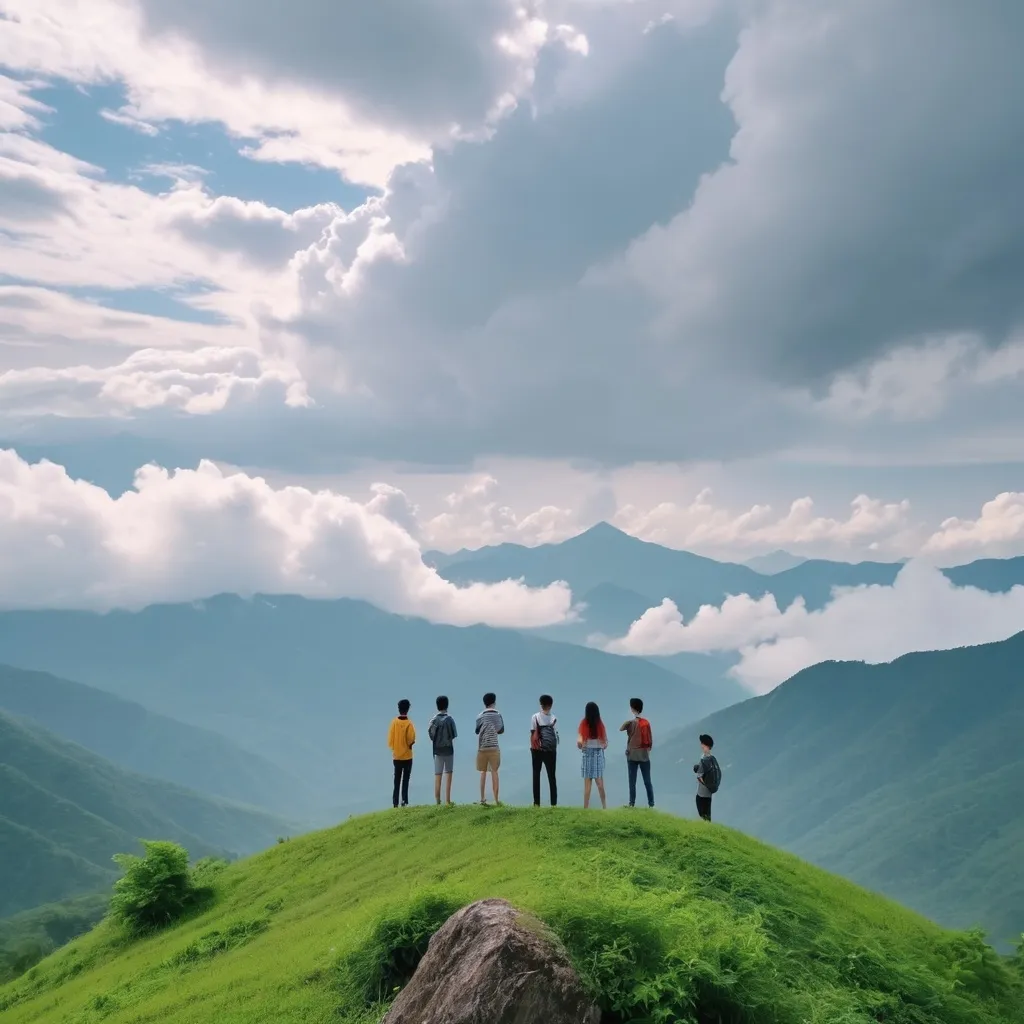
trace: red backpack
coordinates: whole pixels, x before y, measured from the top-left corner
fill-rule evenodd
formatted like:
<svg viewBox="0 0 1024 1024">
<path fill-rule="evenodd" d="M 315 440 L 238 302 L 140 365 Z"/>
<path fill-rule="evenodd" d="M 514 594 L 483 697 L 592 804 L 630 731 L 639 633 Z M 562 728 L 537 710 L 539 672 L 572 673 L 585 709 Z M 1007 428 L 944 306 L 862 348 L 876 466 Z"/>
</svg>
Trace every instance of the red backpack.
<svg viewBox="0 0 1024 1024">
<path fill-rule="evenodd" d="M 653 738 L 651 726 L 647 719 L 641 717 L 637 719 L 638 739 L 637 745 L 640 750 L 651 750 L 653 746 Z"/>
</svg>

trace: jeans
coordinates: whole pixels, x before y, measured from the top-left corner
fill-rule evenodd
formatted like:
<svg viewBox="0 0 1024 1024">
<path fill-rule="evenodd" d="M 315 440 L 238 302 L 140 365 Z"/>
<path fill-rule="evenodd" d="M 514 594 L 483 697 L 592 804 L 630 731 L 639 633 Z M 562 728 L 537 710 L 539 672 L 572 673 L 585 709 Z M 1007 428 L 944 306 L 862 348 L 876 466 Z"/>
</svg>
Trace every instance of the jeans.
<svg viewBox="0 0 1024 1024">
<path fill-rule="evenodd" d="M 412 764 L 412 758 L 401 760 L 394 760 L 394 773 L 393 806 L 398 808 L 400 796 L 402 806 L 407 806 L 409 798 L 409 786 Z"/>
<path fill-rule="evenodd" d="M 696 806 L 699 817 L 707 821 L 711 821 L 711 808 L 712 800 L 711 796 L 705 797 L 698 795 L 696 798 Z"/>
<path fill-rule="evenodd" d="M 556 758 L 557 750 L 541 750 L 531 749 L 533 781 L 533 801 L 535 806 L 540 806 L 541 800 L 541 772 L 542 766 L 546 771 L 549 787 L 551 806 L 557 806 Z"/>
<path fill-rule="evenodd" d="M 646 792 L 649 807 L 654 807 L 654 793 L 651 781 L 651 766 L 649 761 L 640 762 L 629 760 L 628 765 L 629 789 L 629 807 L 635 806 L 636 798 L 636 787 L 638 769 L 640 771 Z"/>
</svg>

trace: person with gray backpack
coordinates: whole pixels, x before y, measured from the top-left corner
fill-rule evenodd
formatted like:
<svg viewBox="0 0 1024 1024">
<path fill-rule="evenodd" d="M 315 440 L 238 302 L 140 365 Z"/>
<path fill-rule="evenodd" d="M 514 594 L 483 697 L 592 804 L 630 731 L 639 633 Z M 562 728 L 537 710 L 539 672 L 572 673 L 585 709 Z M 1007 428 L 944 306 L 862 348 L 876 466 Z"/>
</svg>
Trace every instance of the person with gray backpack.
<svg viewBox="0 0 1024 1024">
<path fill-rule="evenodd" d="M 428 727 L 428 735 L 433 745 L 435 776 L 435 800 L 437 805 L 441 805 L 442 778 L 445 782 L 445 802 L 450 805 L 453 773 L 454 741 L 458 734 L 454 720 L 448 712 L 449 700 L 447 696 L 439 696 L 436 700 L 437 713 L 430 721 Z"/>
<path fill-rule="evenodd" d="M 530 733 L 533 780 L 533 796 L 534 806 L 541 806 L 541 773 L 542 767 L 547 773 L 551 807 L 557 806 L 556 762 L 559 739 L 557 728 L 557 718 L 552 714 L 553 698 L 546 694 L 539 697 L 540 711 L 532 716 Z"/>
<path fill-rule="evenodd" d="M 696 806 L 699 817 L 704 820 L 711 821 L 711 813 L 712 797 L 720 788 L 722 776 L 721 768 L 715 756 L 711 753 L 714 743 L 713 738 L 707 734 L 702 734 L 698 737 L 702 752 L 701 760 L 692 767 L 696 777 L 697 785 Z"/>
</svg>

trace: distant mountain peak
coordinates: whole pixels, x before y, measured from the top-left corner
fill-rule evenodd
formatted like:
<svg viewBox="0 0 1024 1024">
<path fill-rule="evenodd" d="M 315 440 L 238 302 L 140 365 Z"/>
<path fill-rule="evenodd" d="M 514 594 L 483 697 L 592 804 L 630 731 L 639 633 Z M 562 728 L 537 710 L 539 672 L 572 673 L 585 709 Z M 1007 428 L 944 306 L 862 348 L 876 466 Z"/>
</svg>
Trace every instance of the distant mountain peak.
<svg viewBox="0 0 1024 1024">
<path fill-rule="evenodd" d="M 623 540 L 635 542 L 639 539 L 605 521 L 600 521 L 581 533 L 570 539 L 577 541 L 584 539 L 611 542 L 619 542 Z"/>
<path fill-rule="evenodd" d="M 744 563 L 748 568 L 765 575 L 773 575 L 795 567 L 804 563 L 807 559 L 801 556 L 795 555 L 782 549 L 777 549 L 769 553 L 752 557 Z"/>
</svg>

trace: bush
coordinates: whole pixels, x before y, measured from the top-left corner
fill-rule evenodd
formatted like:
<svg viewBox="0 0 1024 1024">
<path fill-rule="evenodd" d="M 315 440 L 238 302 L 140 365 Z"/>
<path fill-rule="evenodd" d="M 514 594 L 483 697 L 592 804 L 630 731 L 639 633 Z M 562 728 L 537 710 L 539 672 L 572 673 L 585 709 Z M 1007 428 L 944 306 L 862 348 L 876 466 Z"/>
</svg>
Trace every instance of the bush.
<svg viewBox="0 0 1024 1024">
<path fill-rule="evenodd" d="M 367 1006 L 375 1006 L 390 1000 L 411 978 L 426 951 L 431 937 L 452 915 L 471 900 L 451 891 L 428 889 L 409 902 L 381 918 L 362 942 L 341 964 L 342 986 L 357 1002 Z"/>
<path fill-rule="evenodd" d="M 134 933 L 140 933 L 164 927 L 179 918 L 196 903 L 197 887 L 189 868 L 187 851 L 178 844 L 165 841 L 142 841 L 146 854 L 142 857 L 129 854 L 116 854 L 114 859 L 125 873 L 115 884 L 110 906 L 111 916 L 124 924 Z"/>
</svg>

